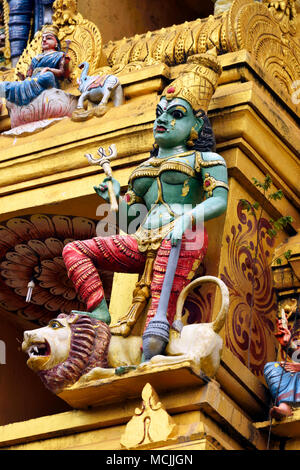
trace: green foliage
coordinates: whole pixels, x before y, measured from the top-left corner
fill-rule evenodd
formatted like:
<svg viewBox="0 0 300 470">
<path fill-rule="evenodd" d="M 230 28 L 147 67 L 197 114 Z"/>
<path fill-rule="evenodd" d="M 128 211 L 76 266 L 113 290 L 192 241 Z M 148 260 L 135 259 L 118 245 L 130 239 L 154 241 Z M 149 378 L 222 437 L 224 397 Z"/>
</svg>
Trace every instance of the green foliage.
<svg viewBox="0 0 300 470">
<path fill-rule="evenodd" d="M 252 206 L 248 201 L 244 199 L 240 199 L 240 201 L 242 205 L 243 209 L 247 210 L 248 212 L 252 210 Z"/>
<path fill-rule="evenodd" d="M 283 192 L 282 190 L 278 190 L 278 191 L 273 193 L 268 196 L 270 200 L 271 199 L 276 200 L 281 200 L 283 197 Z"/>
<path fill-rule="evenodd" d="M 248 201 L 244 199 L 240 199 L 241 204 L 242 202 L 243 210 L 244 208 L 247 212 L 251 212 L 253 214 L 258 210 L 260 206 L 258 202 L 256 202 L 252 204 L 248 202 Z"/>
<path fill-rule="evenodd" d="M 292 254 L 292 252 L 293 251 L 289 250 L 284 253 L 283 252 L 283 256 L 287 262 L 290 258 Z M 282 265 L 282 258 L 278 257 L 275 261 L 277 265 Z"/>
<path fill-rule="evenodd" d="M 273 227 L 268 230 L 268 234 L 273 238 L 277 235 L 279 231 L 282 231 L 285 227 L 286 229 L 287 225 L 293 222 L 293 220 L 291 216 L 283 216 L 275 221 L 272 219 L 269 220 L 269 224 Z"/>
<path fill-rule="evenodd" d="M 270 200 L 276 201 L 281 200 L 284 196 L 283 192 L 281 189 L 275 192 L 269 193 L 273 182 L 271 176 L 267 174 L 263 183 L 254 177 L 252 180 L 255 186 L 263 191 L 264 196 L 265 196 Z M 292 216 L 283 216 L 276 220 L 270 219 L 269 223 L 271 227 L 268 230 L 268 234 L 273 238 L 277 236 L 278 232 L 282 231 L 289 224 L 293 222 Z M 261 218 L 263 207 L 256 201 L 251 204 L 246 199 L 241 199 L 240 201 L 244 210 L 255 215 L 258 210 L 260 210 L 260 214 L 259 218 Z"/>
<path fill-rule="evenodd" d="M 272 180 L 270 176 L 270 175 L 267 174 L 265 178 L 264 182 L 260 182 L 257 178 L 253 177 L 252 179 L 255 186 L 265 191 L 266 192 L 269 190 L 272 184 Z"/>
</svg>

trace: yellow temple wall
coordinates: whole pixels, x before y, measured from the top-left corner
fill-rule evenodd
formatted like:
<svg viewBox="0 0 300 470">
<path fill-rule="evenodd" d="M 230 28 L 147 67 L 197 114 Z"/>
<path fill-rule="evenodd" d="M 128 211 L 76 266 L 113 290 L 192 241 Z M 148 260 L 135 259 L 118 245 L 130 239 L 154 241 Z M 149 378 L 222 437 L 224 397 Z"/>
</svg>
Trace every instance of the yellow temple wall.
<svg viewBox="0 0 300 470">
<path fill-rule="evenodd" d="M 78 425 L 81 421 L 81 426 L 88 428 L 83 432 L 77 432 L 68 436 L 60 437 L 50 437 L 37 441 L 24 444 L 8 446 L 6 450 L 99 450 L 116 451 L 124 449 L 120 443 L 120 441 L 126 429 L 125 424 L 102 429 L 92 430 L 87 430 L 93 427 L 92 422 L 101 419 L 99 413 L 89 417 L 88 421 L 84 415 L 72 413 L 50 418 L 54 427 L 62 426 L 62 420 L 68 420 L 69 424 L 68 428 Z M 177 426 L 181 427 L 181 433 L 177 438 L 165 443 L 155 446 L 155 450 L 176 450 L 184 452 L 191 450 L 243 450 L 241 446 L 234 438 L 228 438 L 222 429 L 203 413 L 194 411 L 175 415 L 174 420 Z M 187 439 L 188 430 L 194 427 L 190 440 Z M 34 422 L 38 429 L 42 427 L 43 423 L 41 419 L 39 423 Z M 25 430 L 25 422 L 23 428 L 24 435 L 28 434 Z M 19 433 L 23 432 L 20 424 Z M 49 417 L 48 420 L 47 426 L 49 426 Z M 195 422 L 200 424 L 195 426 Z"/>
<path fill-rule="evenodd" d="M 201 387 L 193 387 L 174 389 L 172 393 L 164 392 L 159 394 L 160 403 L 169 415 L 172 422 L 176 427 L 176 432 L 168 439 L 148 444 L 141 444 L 140 448 L 189 450 L 241 450 L 245 448 L 264 450 L 266 446 L 266 439 L 255 428 L 249 417 L 235 400 L 230 399 L 219 386 L 217 382 L 213 381 Z M 119 450 L 124 449 L 123 437 L 126 432 L 126 428 L 136 410 L 141 409 L 141 397 L 133 399 L 128 398 L 124 401 L 83 410 L 79 409 L 18 423 L 14 423 L 0 427 L 0 447 L 12 450 Z M 240 372 L 240 380 L 246 380 L 248 388 L 256 394 L 263 396 L 262 392 L 250 377 L 249 372 L 242 368 Z M 143 441 L 143 429 L 139 427 L 135 430 L 137 440 Z M 154 414 L 152 418 L 154 426 L 158 424 Z M 127 383 L 128 394 L 132 392 L 129 382 Z M 236 388 L 236 393 L 242 396 L 235 384 L 231 388 Z M 112 390 L 108 384 L 107 399 Z M 184 370 L 178 372 L 183 379 Z M 235 370 L 235 359 L 232 363 Z"/>
<path fill-rule="evenodd" d="M 104 43 L 120 39 L 124 37 L 131 37 L 135 35 L 158 29 L 176 24 L 180 24 L 186 21 L 190 21 L 200 17 L 205 17 L 213 13 L 213 3 L 209 0 L 202 2 L 195 0 L 189 0 L 184 2 L 184 9 L 181 0 L 166 0 L 162 2 L 159 0 L 116 0 L 112 2 L 109 0 L 91 0 L 78 0 L 78 8 L 83 16 L 96 24 L 100 29 Z"/>
</svg>

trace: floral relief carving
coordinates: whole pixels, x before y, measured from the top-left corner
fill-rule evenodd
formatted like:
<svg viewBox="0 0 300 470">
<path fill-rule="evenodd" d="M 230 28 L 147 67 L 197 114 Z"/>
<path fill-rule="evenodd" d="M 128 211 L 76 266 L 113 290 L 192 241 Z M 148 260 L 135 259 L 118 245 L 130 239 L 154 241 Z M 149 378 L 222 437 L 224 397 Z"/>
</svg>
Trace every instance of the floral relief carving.
<svg viewBox="0 0 300 470">
<path fill-rule="evenodd" d="M 275 358 L 275 348 L 273 338 L 275 317 L 276 311 L 276 299 L 272 284 L 271 270 L 270 266 L 274 241 L 266 232 L 270 227 L 268 220 L 262 218 L 258 221 L 255 215 L 248 215 L 240 201 L 237 208 L 238 223 L 231 226 L 231 231 L 226 237 L 227 250 L 225 263 L 221 277 L 229 289 L 230 295 L 230 308 L 225 326 L 226 345 L 243 363 L 247 363 L 248 350 L 250 346 L 250 369 L 258 376 L 262 375 L 264 364 L 271 358 Z M 259 245 L 256 260 L 254 256 L 257 231 L 259 232 Z M 251 306 L 252 283 L 254 283 L 254 299 L 252 313 L 252 318 L 250 318 Z"/>
<path fill-rule="evenodd" d="M 72 310 L 84 309 L 82 302 L 77 296 L 72 283 L 68 278 L 67 273 L 61 254 L 66 243 L 75 239 L 86 239 L 95 236 L 95 221 L 80 217 L 44 215 L 38 214 L 26 217 L 10 219 L 0 225 L 0 311 L 5 314 L 9 312 L 39 325 L 43 325 L 60 312 L 68 313 Z M 26 303 L 27 288 L 28 282 L 33 278 L 35 285 L 30 303 Z M 109 296 L 111 285 L 112 276 L 104 273 L 104 281 L 107 285 L 106 290 Z"/>
</svg>

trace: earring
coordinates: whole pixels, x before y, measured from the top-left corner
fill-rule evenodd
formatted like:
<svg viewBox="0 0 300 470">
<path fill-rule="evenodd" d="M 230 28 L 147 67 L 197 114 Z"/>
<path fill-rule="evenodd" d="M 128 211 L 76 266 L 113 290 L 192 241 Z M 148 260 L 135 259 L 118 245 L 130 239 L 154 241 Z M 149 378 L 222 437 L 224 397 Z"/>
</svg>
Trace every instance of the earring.
<svg viewBox="0 0 300 470">
<path fill-rule="evenodd" d="M 189 135 L 189 140 L 187 142 L 187 146 L 189 147 L 193 147 L 195 142 L 198 138 L 198 133 L 193 126 L 191 129 L 190 137 Z"/>
</svg>

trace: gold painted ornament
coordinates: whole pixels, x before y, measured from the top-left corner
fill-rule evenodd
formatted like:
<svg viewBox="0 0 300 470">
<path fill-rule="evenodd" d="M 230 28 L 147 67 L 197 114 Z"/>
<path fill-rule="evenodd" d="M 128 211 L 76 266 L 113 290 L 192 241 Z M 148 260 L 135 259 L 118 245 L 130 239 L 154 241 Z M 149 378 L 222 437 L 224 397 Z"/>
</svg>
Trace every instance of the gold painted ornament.
<svg viewBox="0 0 300 470">
<path fill-rule="evenodd" d="M 219 181 L 217 180 L 212 176 L 208 173 L 205 173 L 205 178 L 203 184 L 203 188 L 206 193 L 208 198 L 212 196 L 213 194 L 213 190 L 217 187 L 223 187 L 227 189 L 228 189 L 228 185 L 222 181 Z"/>
<path fill-rule="evenodd" d="M 222 68 L 217 58 L 215 51 L 210 51 L 210 53 L 193 55 L 187 59 L 187 64 L 181 75 L 168 86 L 165 89 L 162 94 L 168 101 L 176 98 L 180 98 L 186 100 L 194 110 L 203 110 L 207 112 L 209 104 L 217 86 L 219 78 L 222 72 Z M 190 139 L 193 140 L 194 136 Z"/>
<path fill-rule="evenodd" d="M 189 193 L 190 189 L 189 183 L 189 179 L 186 179 L 184 183 L 182 189 L 182 194 L 181 192 L 182 197 L 188 196 L 186 195 Z"/>
<path fill-rule="evenodd" d="M 300 48 L 296 33 L 297 16 L 295 16 L 296 6 L 299 10 L 299 0 L 285 0 L 281 2 L 266 0 L 263 3 L 251 0 L 218 0 L 217 2 L 225 11 L 221 14 L 166 28 L 109 43 L 103 47 L 109 63 L 115 73 L 127 73 L 133 70 L 142 69 L 153 63 L 157 64 L 163 63 L 169 66 L 174 66 L 186 63 L 190 56 L 201 54 L 213 51 L 218 55 L 245 50 L 249 52 L 259 66 L 263 69 L 268 81 L 272 87 L 277 89 L 284 93 L 287 100 L 291 103 L 292 84 L 299 79 L 300 71 Z"/>
<path fill-rule="evenodd" d="M 198 138 L 199 137 L 198 132 L 194 129 L 196 128 L 192 127 L 190 136 L 188 142 L 187 140 L 187 145 L 188 147 L 192 147 L 194 146 L 195 142 Z"/>
<path fill-rule="evenodd" d="M 130 449 L 141 446 L 150 448 L 155 443 L 163 442 L 175 437 L 178 428 L 172 417 L 168 414 L 152 386 L 148 382 L 143 389 L 142 394 L 143 403 L 141 408 L 136 408 L 135 414 L 128 423 L 120 442 L 123 447 Z"/>
</svg>

